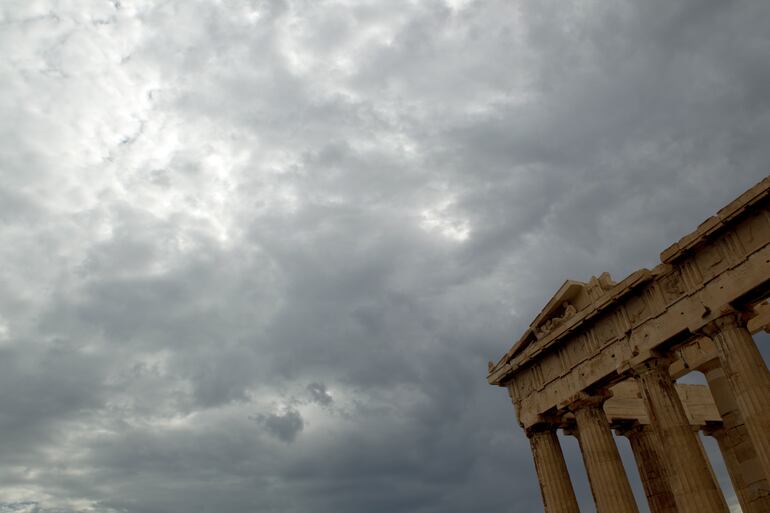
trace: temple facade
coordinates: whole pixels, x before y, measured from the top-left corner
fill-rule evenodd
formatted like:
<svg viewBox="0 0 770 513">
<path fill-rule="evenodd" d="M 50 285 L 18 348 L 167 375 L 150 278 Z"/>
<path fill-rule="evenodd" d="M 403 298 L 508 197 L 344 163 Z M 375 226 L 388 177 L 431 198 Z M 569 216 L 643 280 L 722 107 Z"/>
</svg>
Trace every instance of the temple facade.
<svg viewBox="0 0 770 513">
<path fill-rule="evenodd" d="M 770 373 L 751 335 L 770 327 L 770 176 L 720 210 L 660 255 L 660 263 L 652 269 L 640 269 L 617 283 L 606 272 L 585 282 L 567 281 L 548 302 L 521 337 L 497 363 L 489 363 L 488 383 L 508 389 L 519 423 L 529 439 L 546 513 L 579 513 L 579 508 L 557 435 L 558 429 L 577 438 L 598 513 L 639 513 L 612 432 L 628 437 L 651 513 L 728 513 L 728 508 L 700 440 L 699 430 L 716 439 L 743 513 L 770 513 Z M 705 374 L 707 385 L 677 385 L 676 379 L 694 370 Z"/>
</svg>

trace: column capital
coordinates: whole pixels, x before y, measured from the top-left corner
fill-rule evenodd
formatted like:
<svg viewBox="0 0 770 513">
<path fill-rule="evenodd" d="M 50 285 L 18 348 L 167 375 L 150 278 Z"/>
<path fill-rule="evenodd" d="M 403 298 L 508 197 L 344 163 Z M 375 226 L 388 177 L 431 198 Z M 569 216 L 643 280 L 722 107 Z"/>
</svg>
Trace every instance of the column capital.
<svg viewBox="0 0 770 513">
<path fill-rule="evenodd" d="M 702 364 L 697 366 L 696 369 L 706 375 L 711 372 L 717 371 L 717 370 L 723 373 L 721 361 L 719 360 L 718 355 Z"/>
<path fill-rule="evenodd" d="M 739 311 L 731 308 L 727 308 L 722 311 L 720 316 L 707 323 L 699 331 L 704 335 L 711 338 L 718 333 L 727 329 L 746 328 L 749 320 L 757 314 L 750 312 Z"/>
<path fill-rule="evenodd" d="M 631 367 L 630 374 L 635 377 L 645 376 L 654 373 L 663 373 L 668 376 L 669 374 L 669 368 L 674 359 L 671 355 L 661 354 L 655 354 L 649 358 Z"/>
<path fill-rule="evenodd" d="M 579 409 L 595 407 L 596 408 L 602 408 L 603 404 L 610 398 L 612 397 L 612 392 L 608 389 L 603 388 L 590 392 L 582 391 L 572 396 L 567 402 L 566 406 L 568 410 L 574 412 Z"/>
<path fill-rule="evenodd" d="M 528 438 L 531 438 L 536 435 L 540 433 L 547 432 L 555 432 L 559 428 L 558 424 L 547 423 L 545 422 L 541 422 L 524 428 L 525 433 Z"/>
<path fill-rule="evenodd" d="M 650 426 L 646 424 L 642 424 L 637 421 L 632 421 L 634 422 L 625 423 L 615 428 L 615 434 L 619 436 L 623 436 L 629 439 L 640 434 L 651 430 Z"/>
<path fill-rule="evenodd" d="M 575 421 L 571 418 L 572 415 L 564 411 L 560 411 L 555 413 L 532 416 L 527 423 L 519 423 L 529 438 L 531 434 L 547 431 L 555 431 L 569 423 Z M 565 419 L 565 414 L 569 415 L 569 418 Z"/>
<path fill-rule="evenodd" d="M 714 438 L 718 440 L 725 437 L 728 433 L 724 426 L 720 423 L 721 424 L 707 424 L 702 427 L 702 431 L 705 436 L 709 436 Z"/>
</svg>

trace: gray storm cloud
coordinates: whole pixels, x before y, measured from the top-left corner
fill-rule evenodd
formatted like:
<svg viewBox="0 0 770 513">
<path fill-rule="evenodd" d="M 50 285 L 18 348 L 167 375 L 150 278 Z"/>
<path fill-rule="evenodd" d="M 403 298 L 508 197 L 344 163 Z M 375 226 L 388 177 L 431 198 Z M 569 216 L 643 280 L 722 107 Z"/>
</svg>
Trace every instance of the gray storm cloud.
<svg viewBox="0 0 770 513">
<path fill-rule="evenodd" d="M 770 120 L 770 4 L 764 1 L 593 2 L 441 0 L 207 1 L 9 0 L 0 5 L 0 458 L 0 510 L 33 513 L 319 512 L 460 513 L 469 511 L 530 513 L 541 507 L 529 449 L 505 392 L 485 383 L 486 361 L 500 357 L 562 281 L 610 272 L 616 279 L 656 262 L 660 251 L 768 173 Z M 576 444 L 565 438 L 565 451 L 583 509 L 593 507 Z"/>
<path fill-rule="evenodd" d="M 307 390 L 310 396 L 310 400 L 319 404 L 324 405 L 329 405 L 333 402 L 333 398 L 324 384 L 320 383 L 312 383 L 307 386 Z"/>
<path fill-rule="evenodd" d="M 304 421 L 301 415 L 297 410 L 290 409 L 282 413 L 260 414 L 252 419 L 263 427 L 267 432 L 279 439 L 285 442 L 292 442 L 304 428 Z"/>
</svg>

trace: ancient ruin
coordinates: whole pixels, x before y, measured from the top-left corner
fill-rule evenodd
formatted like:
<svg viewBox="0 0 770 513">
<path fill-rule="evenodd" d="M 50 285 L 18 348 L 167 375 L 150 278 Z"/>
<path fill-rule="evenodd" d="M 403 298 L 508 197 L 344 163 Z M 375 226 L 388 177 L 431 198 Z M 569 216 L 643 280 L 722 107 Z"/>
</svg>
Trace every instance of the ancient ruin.
<svg viewBox="0 0 770 513">
<path fill-rule="evenodd" d="M 651 513 L 728 513 L 728 508 L 698 435 L 699 429 L 716 439 L 744 513 L 770 513 L 770 374 L 751 335 L 770 326 L 770 177 L 757 184 L 661 254 L 661 263 L 651 270 L 640 269 L 616 284 L 607 272 L 586 282 L 566 281 L 510 350 L 496 364 L 489 362 L 488 383 L 507 388 L 520 423 L 529 439 L 546 513 L 579 513 L 578 505 L 557 434 L 558 429 L 577 437 L 598 513 L 638 513 L 638 509 L 612 433 L 628 436 Z M 708 385 L 677 385 L 674 380 L 694 370 L 704 373 Z"/>
</svg>

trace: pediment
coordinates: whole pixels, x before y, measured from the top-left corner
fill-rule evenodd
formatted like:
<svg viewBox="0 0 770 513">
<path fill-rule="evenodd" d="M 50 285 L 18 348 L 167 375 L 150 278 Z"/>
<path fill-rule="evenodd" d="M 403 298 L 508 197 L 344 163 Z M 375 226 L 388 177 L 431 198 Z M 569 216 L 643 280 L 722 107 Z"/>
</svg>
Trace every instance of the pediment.
<svg viewBox="0 0 770 513">
<path fill-rule="evenodd" d="M 537 339 L 541 339 L 560 326 L 564 324 L 577 313 L 593 303 L 592 302 L 600 297 L 616 284 L 608 273 L 604 273 L 598 277 L 593 276 L 588 283 L 570 280 L 566 281 L 546 304 L 530 325 L 530 329 Z"/>
<path fill-rule="evenodd" d="M 547 336 L 551 332 L 568 323 L 571 318 L 582 310 L 588 307 L 601 297 L 616 284 L 609 274 L 605 272 L 598 277 L 594 276 L 587 283 L 568 279 L 556 292 L 533 321 L 523 335 L 501 361 L 509 359 L 520 353 L 533 343 Z M 490 370 L 495 366 L 490 365 Z"/>
<path fill-rule="evenodd" d="M 582 282 L 567 280 L 556 292 L 529 326 L 536 332 L 544 329 L 544 325 L 549 321 L 560 319 L 564 320 L 578 311 L 575 300 L 580 298 L 579 296 L 587 295 L 585 291 L 587 284 Z"/>
</svg>

